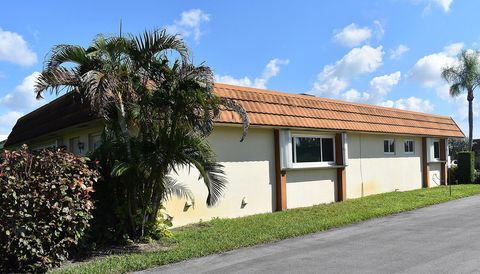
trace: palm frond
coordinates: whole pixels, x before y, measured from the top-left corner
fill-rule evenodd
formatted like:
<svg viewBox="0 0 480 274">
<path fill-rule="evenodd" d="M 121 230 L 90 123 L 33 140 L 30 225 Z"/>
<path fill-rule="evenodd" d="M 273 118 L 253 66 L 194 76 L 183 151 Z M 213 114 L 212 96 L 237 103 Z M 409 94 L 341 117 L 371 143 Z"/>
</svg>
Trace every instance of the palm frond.
<svg viewBox="0 0 480 274">
<path fill-rule="evenodd" d="M 449 83 L 453 83 L 457 82 L 461 80 L 460 74 L 462 73 L 460 68 L 455 67 L 457 66 L 452 65 L 450 66 L 448 66 L 442 69 L 441 76 L 445 81 Z"/>
<path fill-rule="evenodd" d="M 83 65 L 89 62 L 89 60 L 86 54 L 86 50 L 82 47 L 75 45 L 60 44 L 53 47 L 47 60 L 46 61 L 45 66 L 46 70 L 57 67 L 67 62 L 71 62 L 79 65 Z"/>
<path fill-rule="evenodd" d="M 115 164 L 114 164 L 110 175 L 114 177 L 118 177 L 123 175 L 130 171 L 132 168 L 132 164 L 130 163 L 118 161 L 115 161 Z"/>
<path fill-rule="evenodd" d="M 461 84 L 459 83 L 455 83 L 450 86 L 449 92 L 452 97 L 456 97 L 456 96 L 460 95 L 461 91 L 462 91 L 461 88 Z"/>
<path fill-rule="evenodd" d="M 195 202 L 193 192 L 185 185 L 180 183 L 176 180 L 170 176 L 165 176 L 163 180 L 165 189 L 164 190 L 163 196 L 162 200 L 164 201 L 169 200 L 174 197 L 180 198 L 181 199 L 185 199 L 191 201 L 193 205 Z"/>
<path fill-rule="evenodd" d="M 146 31 L 141 35 L 131 37 L 135 51 L 137 56 L 148 57 L 152 58 L 152 57 L 161 52 L 170 50 L 178 52 L 181 57 L 183 62 L 186 63 L 188 59 L 189 55 L 189 51 L 186 45 L 181 38 L 177 35 L 172 35 L 167 33 L 166 30 L 155 30 L 151 31 Z"/>
<path fill-rule="evenodd" d="M 223 165 L 218 163 L 209 161 L 203 162 L 193 160 L 192 164 L 196 167 L 200 174 L 200 178 L 204 181 L 208 191 L 208 195 L 206 200 L 207 206 L 213 206 L 217 204 L 220 199 L 223 195 L 223 193 L 226 188 L 227 181 L 225 176 L 224 167 Z"/>
<path fill-rule="evenodd" d="M 34 90 L 36 94 L 37 99 L 43 98 L 42 93 L 47 90 L 50 89 L 52 93 L 59 94 L 62 89 L 67 89 L 67 92 L 79 87 L 81 83 L 81 78 L 76 68 L 54 67 L 44 71 L 40 74 L 35 83 Z"/>
<path fill-rule="evenodd" d="M 248 133 L 248 129 L 250 125 L 250 123 L 247 112 L 246 111 L 243 107 L 235 101 L 231 99 L 227 98 L 221 98 L 221 104 L 227 108 L 228 109 L 234 111 L 239 114 L 242 121 L 243 127 L 242 138 L 241 136 L 240 142 L 243 142 Z"/>
</svg>

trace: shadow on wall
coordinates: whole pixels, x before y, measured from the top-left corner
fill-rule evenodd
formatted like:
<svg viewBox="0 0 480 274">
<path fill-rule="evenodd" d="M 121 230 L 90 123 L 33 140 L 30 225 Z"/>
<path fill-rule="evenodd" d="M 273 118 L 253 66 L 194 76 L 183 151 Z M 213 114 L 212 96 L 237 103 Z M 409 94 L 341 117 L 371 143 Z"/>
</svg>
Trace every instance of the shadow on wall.
<svg viewBox="0 0 480 274">
<path fill-rule="evenodd" d="M 336 168 L 325 168 L 321 169 L 310 169 L 288 170 L 287 173 L 287 183 L 301 183 L 319 181 L 331 182 L 336 180 Z"/>
</svg>

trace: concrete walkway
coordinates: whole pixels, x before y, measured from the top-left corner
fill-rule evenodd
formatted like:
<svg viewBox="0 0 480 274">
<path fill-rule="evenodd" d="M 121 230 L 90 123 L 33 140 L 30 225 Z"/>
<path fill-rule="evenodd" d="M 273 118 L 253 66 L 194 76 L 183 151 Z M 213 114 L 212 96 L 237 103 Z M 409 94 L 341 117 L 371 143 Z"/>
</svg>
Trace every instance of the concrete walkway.
<svg viewBox="0 0 480 274">
<path fill-rule="evenodd" d="M 286 240 L 276 243 L 241 249 L 151 269 L 139 273 L 260 273 L 264 274 L 271 273 L 480 273 L 480 196 L 474 196 L 413 211 L 373 220 L 341 228 Z"/>
</svg>

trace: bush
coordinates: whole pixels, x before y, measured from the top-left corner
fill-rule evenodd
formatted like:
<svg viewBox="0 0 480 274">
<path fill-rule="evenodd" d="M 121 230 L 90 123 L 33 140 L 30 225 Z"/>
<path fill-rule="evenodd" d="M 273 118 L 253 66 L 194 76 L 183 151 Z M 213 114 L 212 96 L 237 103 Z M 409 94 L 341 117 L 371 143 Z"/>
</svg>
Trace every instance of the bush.
<svg viewBox="0 0 480 274">
<path fill-rule="evenodd" d="M 458 153 L 458 165 L 457 178 L 459 183 L 473 183 L 475 180 L 475 156 L 474 152 L 470 151 L 463 151 Z"/>
<path fill-rule="evenodd" d="M 452 184 L 458 184 L 458 166 L 454 165 L 456 166 L 451 165 L 453 166 L 449 169 L 449 183 Z"/>
<path fill-rule="evenodd" d="M 67 250 L 78 242 L 88 225 L 93 205 L 89 198 L 93 182 L 97 180 L 97 172 L 88 167 L 85 159 L 62 150 L 45 150 L 35 153 L 29 153 L 27 146 L 15 151 L 4 151 L 3 160 L 0 164 L 0 217 L 0 273 L 18 272 L 27 273 L 40 273 L 45 272 L 50 268 L 57 265 L 68 256 Z"/>
</svg>

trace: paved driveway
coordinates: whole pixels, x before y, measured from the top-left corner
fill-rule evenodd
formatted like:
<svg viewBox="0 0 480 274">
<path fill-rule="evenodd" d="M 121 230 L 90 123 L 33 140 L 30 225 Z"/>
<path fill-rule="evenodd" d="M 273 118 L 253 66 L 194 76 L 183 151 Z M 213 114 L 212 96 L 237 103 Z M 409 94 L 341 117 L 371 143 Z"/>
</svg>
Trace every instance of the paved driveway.
<svg viewBox="0 0 480 274">
<path fill-rule="evenodd" d="M 476 196 L 369 221 L 354 225 L 270 244 L 236 250 L 222 254 L 214 255 L 148 270 L 141 273 L 238 273 L 403 273 L 480 273 L 480 196 Z"/>
</svg>

